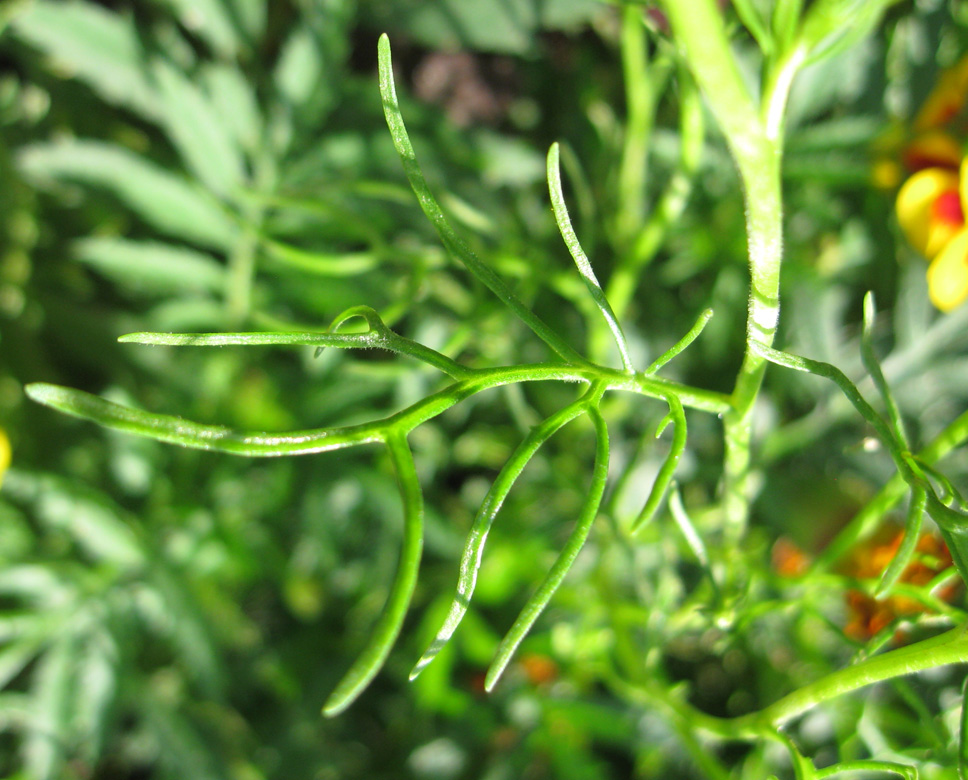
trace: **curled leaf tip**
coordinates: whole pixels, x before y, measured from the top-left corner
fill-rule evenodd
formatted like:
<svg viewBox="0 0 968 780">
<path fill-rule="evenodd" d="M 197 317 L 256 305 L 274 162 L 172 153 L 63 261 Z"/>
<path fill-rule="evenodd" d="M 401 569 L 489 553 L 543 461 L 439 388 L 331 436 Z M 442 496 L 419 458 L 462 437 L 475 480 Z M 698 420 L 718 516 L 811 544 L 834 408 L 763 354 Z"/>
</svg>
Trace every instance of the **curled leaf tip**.
<svg viewBox="0 0 968 780">
<path fill-rule="evenodd" d="M 652 363 L 645 371 L 645 375 L 652 375 L 694 342 L 702 332 L 713 315 L 713 309 L 707 308 L 701 313 L 692 327 L 681 339 Z M 755 339 L 751 344 L 752 349 L 756 349 L 757 343 Z"/>
</svg>

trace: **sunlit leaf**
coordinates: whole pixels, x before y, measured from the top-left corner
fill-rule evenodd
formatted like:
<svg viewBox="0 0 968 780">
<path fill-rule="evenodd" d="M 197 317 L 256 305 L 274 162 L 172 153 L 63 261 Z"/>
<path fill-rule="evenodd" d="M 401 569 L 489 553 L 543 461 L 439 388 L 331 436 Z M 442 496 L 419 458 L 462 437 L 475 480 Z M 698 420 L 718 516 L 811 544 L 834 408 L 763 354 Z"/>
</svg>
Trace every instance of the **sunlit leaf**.
<svg viewBox="0 0 968 780">
<path fill-rule="evenodd" d="M 215 54 L 225 58 L 237 55 L 242 45 L 232 18 L 232 9 L 222 0 L 158 0 L 171 8 L 177 15 L 180 22 L 187 30 L 196 35 L 210 46 Z"/>
<path fill-rule="evenodd" d="M 267 0 L 225 0 L 226 3 L 235 19 L 237 19 L 241 28 L 252 41 L 258 41 L 264 34 L 267 17 Z"/>
<path fill-rule="evenodd" d="M 99 759 L 106 741 L 112 710 L 117 692 L 119 671 L 118 662 L 120 651 L 113 636 L 108 631 L 98 631 L 88 637 L 78 655 L 76 677 L 78 694 L 74 702 L 72 724 L 79 734 L 81 752 L 92 765 Z"/>
<path fill-rule="evenodd" d="M 206 292 L 221 293 L 225 286 L 225 267 L 211 256 L 186 247 L 158 242 L 137 242 L 119 238 L 93 237 L 79 240 L 73 247 L 76 258 L 121 286 L 139 293 L 161 296 L 189 292 Z"/>
<path fill-rule="evenodd" d="M 49 634 L 53 632 L 55 626 L 50 626 L 48 631 L 37 632 L 3 645 L 0 649 L 0 689 L 4 688 L 26 668 L 39 654 L 49 639 Z"/>
<path fill-rule="evenodd" d="M 14 33 L 46 53 L 63 74 L 85 81 L 108 102 L 128 107 L 145 117 L 155 119 L 160 116 L 161 106 L 145 72 L 145 56 L 134 25 L 129 17 L 109 10 L 102 5 L 78 0 L 59 2 L 52 0 L 33 0 L 15 19 L 12 26 Z"/>
<path fill-rule="evenodd" d="M 96 560 L 110 563 L 122 569 L 132 569 L 144 563 L 145 554 L 134 533 L 119 515 L 119 510 L 95 492 L 51 475 L 37 475 L 21 472 L 12 473 L 7 488 L 17 500 L 31 505 L 38 520 L 49 527 L 63 532 L 72 537 L 79 547 Z"/>
<path fill-rule="evenodd" d="M 38 780 L 56 780 L 62 777 L 62 770 L 67 744 L 71 701 L 73 697 L 76 641 L 70 633 L 62 636 L 43 654 L 34 671 L 31 690 L 35 711 L 23 743 L 24 764 L 31 778 Z"/>
<path fill-rule="evenodd" d="M 29 178 L 38 183 L 63 180 L 106 189 L 146 222 L 165 234 L 216 249 L 227 249 L 233 245 L 237 232 L 236 227 L 211 196 L 181 177 L 120 146 L 105 142 L 65 139 L 52 143 L 38 143 L 23 147 L 17 156 L 20 167 Z"/>
<path fill-rule="evenodd" d="M 184 73 L 170 63 L 163 60 L 155 60 L 152 71 L 164 108 L 163 123 L 169 137 L 188 169 L 215 193 L 223 197 L 232 196 L 245 180 L 245 164 L 229 121 L 203 91 Z"/>
<path fill-rule="evenodd" d="M 147 581 L 160 599 L 161 621 L 153 627 L 163 639 L 175 648 L 184 665 L 184 670 L 208 696 L 217 697 L 222 695 L 228 682 L 223 657 L 219 650 L 211 616 L 202 609 L 202 604 L 190 582 L 186 581 L 186 574 L 170 567 L 162 560 L 151 571 Z"/>
<path fill-rule="evenodd" d="M 255 153 L 262 141 L 263 122 L 255 90 L 243 71 L 236 67 L 219 64 L 208 64 L 201 70 L 201 80 L 215 110 L 223 120 L 237 145 L 242 149 L 250 153 Z"/>
<path fill-rule="evenodd" d="M 403 29 L 423 43 L 436 49 L 450 49 L 458 47 L 501 53 L 522 54 L 529 52 L 534 45 L 536 36 L 541 29 L 576 29 L 602 12 L 602 5 L 594 0 L 507 0 L 498 5 L 482 4 L 473 0 L 443 0 L 438 3 L 429 4 L 411 0 L 389 8 L 387 25 L 393 29 Z"/>
<path fill-rule="evenodd" d="M 299 106 L 306 102 L 317 88 L 321 74 L 323 63 L 318 41 L 309 26 L 304 24 L 296 27 L 291 31 L 281 50 L 280 56 L 274 75 L 276 85 L 282 97 L 295 106 Z"/>
</svg>

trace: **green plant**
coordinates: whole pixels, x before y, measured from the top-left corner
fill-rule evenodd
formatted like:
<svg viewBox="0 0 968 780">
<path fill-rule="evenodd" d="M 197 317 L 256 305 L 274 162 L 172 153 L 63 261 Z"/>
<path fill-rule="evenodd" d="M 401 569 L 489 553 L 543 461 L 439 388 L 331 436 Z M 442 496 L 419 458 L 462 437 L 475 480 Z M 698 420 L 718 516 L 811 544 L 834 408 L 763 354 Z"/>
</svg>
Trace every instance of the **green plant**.
<svg viewBox="0 0 968 780">
<path fill-rule="evenodd" d="M 260 457 L 316 453 L 376 443 L 386 448 L 403 506 L 404 532 L 394 582 L 368 645 L 328 698 L 323 711 L 330 716 L 344 711 L 375 677 L 400 634 L 417 579 L 423 537 L 424 499 L 408 437 L 422 425 L 487 389 L 542 382 L 582 383 L 581 392 L 532 425 L 504 462 L 484 496 L 463 549 L 457 591 L 435 635 L 410 675 L 415 678 L 447 645 L 467 611 L 478 580 L 485 542 L 497 513 L 537 452 L 568 423 L 587 415 L 594 433 L 592 476 L 563 549 L 497 649 L 483 686 L 490 691 L 575 561 L 603 507 L 610 457 L 607 400 L 620 391 L 661 401 L 668 411 L 655 428 L 656 439 L 672 424 L 672 440 L 651 484 L 626 522 L 607 529 L 614 549 L 633 560 L 667 493 L 670 513 L 701 573 L 687 594 L 668 594 L 678 569 L 658 566 L 653 596 L 674 604 L 667 626 L 650 626 L 649 605 L 599 598 L 617 636 L 609 653 L 575 652 L 592 656 L 587 673 L 604 682 L 621 700 L 661 710 L 701 770 L 715 778 L 729 774 L 703 739 L 753 742 L 744 770 L 770 765 L 763 746 L 777 741 L 787 749 L 798 779 L 866 769 L 914 776 L 917 770 L 899 761 L 846 757 L 818 770 L 782 728 L 807 711 L 860 687 L 968 659 L 965 632 L 960 627 L 875 656 L 889 633 L 876 640 L 863 657 L 742 715 L 715 717 L 686 700 L 663 671 L 658 640 L 683 638 L 692 632 L 731 629 L 745 637 L 757 621 L 782 615 L 788 597 L 801 598 L 806 613 L 826 620 L 815 591 L 783 590 L 772 599 L 759 598 L 767 586 L 737 552 L 755 536 L 749 529 L 754 486 L 753 420 L 768 362 L 831 379 L 888 450 L 897 473 L 838 538 L 816 568 L 815 584 L 828 574 L 837 551 L 873 533 L 893 506 L 909 495 L 904 542 L 872 588 L 879 597 L 901 591 L 901 575 L 913 559 L 925 510 L 937 522 L 961 578 L 968 576 L 964 499 L 934 464 L 968 438 L 968 417 L 960 415 L 916 453 L 874 349 L 874 297 L 865 298 L 860 356 L 887 413 L 880 415 L 845 374 L 830 364 L 773 349 L 779 323 L 780 269 L 784 255 L 782 165 L 787 98 L 799 70 L 847 50 L 876 26 L 887 4 L 821 0 L 805 8 L 798 2 L 775 2 L 767 15 L 760 4 L 736 3 L 736 12 L 762 52 L 761 94 L 755 99 L 741 76 L 722 11 L 710 0 L 693 3 L 663 3 L 680 54 L 660 49 L 678 67 L 681 105 L 680 159 L 676 177 L 657 202 L 654 217 L 638 230 L 633 223 L 641 197 L 639 132 L 647 135 L 651 112 L 645 92 L 666 77 L 667 65 L 646 85 L 629 69 L 630 110 L 619 175 L 622 207 L 615 218 L 614 243 L 624 248 L 603 291 L 579 242 L 566 207 L 559 169 L 561 149 L 554 143 L 547 156 L 547 182 L 556 223 L 583 281 L 592 361 L 535 313 L 453 229 L 424 178 L 398 105 L 387 37 L 381 38 L 379 71 L 383 107 L 395 148 L 420 206 L 450 256 L 458 260 L 556 355 L 551 362 L 491 367 L 464 363 L 394 331 L 375 308 L 357 305 L 341 313 L 326 332 L 205 333 L 201 334 L 131 333 L 124 342 L 168 346 L 279 345 L 350 349 L 384 349 L 419 361 L 448 376 L 448 382 L 400 411 L 365 422 L 289 433 L 251 433 L 140 411 L 85 393 L 44 383 L 26 389 L 34 400 L 107 426 L 188 447 Z M 663 236 L 681 213 L 702 140 L 696 84 L 704 95 L 737 165 L 744 197 L 751 283 L 742 361 L 727 394 L 659 377 L 656 373 L 695 341 L 711 318 L 706 308 L 686 335 L 640 371 L 620 323 Z M 673 480 L 687 447 L 687 408 L 723 418 L 722 499 L 690 512 Z M 622 10 L 623 52 L 632 65 L 643 55 L 640 9 L 631 4 Z M 613 339 L 622 367 L 608 368 L 598 356 L 607 352 L 603 332 Z M 950 620 L 965 621 L 958 608 L 932 603 Z M 946 574 L 919 593 L 926 600 L 952 575 Z M 629 417 L 640 413 L 634 403 L 621 409 Z M 642 575 L 632 564 L 623 579 Z"/>
</svg>

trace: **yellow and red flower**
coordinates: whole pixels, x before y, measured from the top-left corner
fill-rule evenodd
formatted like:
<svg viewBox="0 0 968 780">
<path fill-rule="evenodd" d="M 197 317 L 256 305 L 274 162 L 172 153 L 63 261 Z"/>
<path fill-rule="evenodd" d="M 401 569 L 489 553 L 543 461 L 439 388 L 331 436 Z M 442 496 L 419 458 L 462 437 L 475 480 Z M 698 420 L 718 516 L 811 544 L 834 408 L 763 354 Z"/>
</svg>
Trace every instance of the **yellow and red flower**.
<svg viewBox="0 0 968 780">
<path fill-rule="evenodd" d="M 899 223 L 909 242 L 930 262 L 927 274 L 930 297 L 935 306 L 944 311 L 950 311 L 968 299 L 968 226 L 965 221 L 968 210 L 968 164 L 958 139 L 966 135 L 964 116 L 968 94 L 968 55 L 953 67 L 942 73 L 934 89 L 925 101 L 914 122 L 915 138 L 906 148 L 903 157 L 905 165 L 913 173 L 898 191 L 896 206 Z"/>
<path fill-rule="evenodd" d="M 958 173 L 945 168 L 933 167 L 918 171 L 905 182 L 898 194 L 896 206 L 899 223 L 912 246 L 927 258 L 930 263 L 927 274 L 930 299 L 942 311 L 951 311 L 968 298 L 968 229 L 965 218 L 968 201 L 968 164 L 963 162 Z"/>
</svg>

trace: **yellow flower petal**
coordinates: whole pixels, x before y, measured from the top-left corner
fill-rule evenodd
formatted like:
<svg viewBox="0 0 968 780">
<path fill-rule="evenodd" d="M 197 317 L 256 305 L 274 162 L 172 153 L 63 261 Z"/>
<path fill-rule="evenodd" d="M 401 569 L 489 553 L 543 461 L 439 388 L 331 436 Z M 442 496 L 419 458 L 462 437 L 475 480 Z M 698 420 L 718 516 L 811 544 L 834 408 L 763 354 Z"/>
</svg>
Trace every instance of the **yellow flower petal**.
<svg viewBox="0 0 968 780">
<path fill-rule="evenodd" d="M 946 312 L 955 308 L 968 298 L 968 229 L 962 229 L 953 239 L 946 244 L 928 268 L 927 277 L 930 297 L 933 304 L 939 309 Z"/>
<path fill-rule="evenodd" d="M 901 188 L 897 196 L 896 209 L 900 225 L 910 243 L 927 258 L 933 258 L 960 229 L 963 225 L 943 219 L 938 219 L 934 207 L 937 200 L 946 193 L 957 192 L 959 187 L 958 176 L 954 172 L 939 168 L 929 168 L 913 174 Z"/>
<path fill-rule="evenodd" d="M 11 462 L 11 448 L 9 440 L 4 430 L 0 427 L 0 484 L 2 484 L 4 475 Z"/>
<path fill-rule="evenodd" d="M 965 158 L 961 164 L 959 174 L 959 192 L 962 211 L 964 215 L 968 215 L 968 158 Z"/>
</svg>

